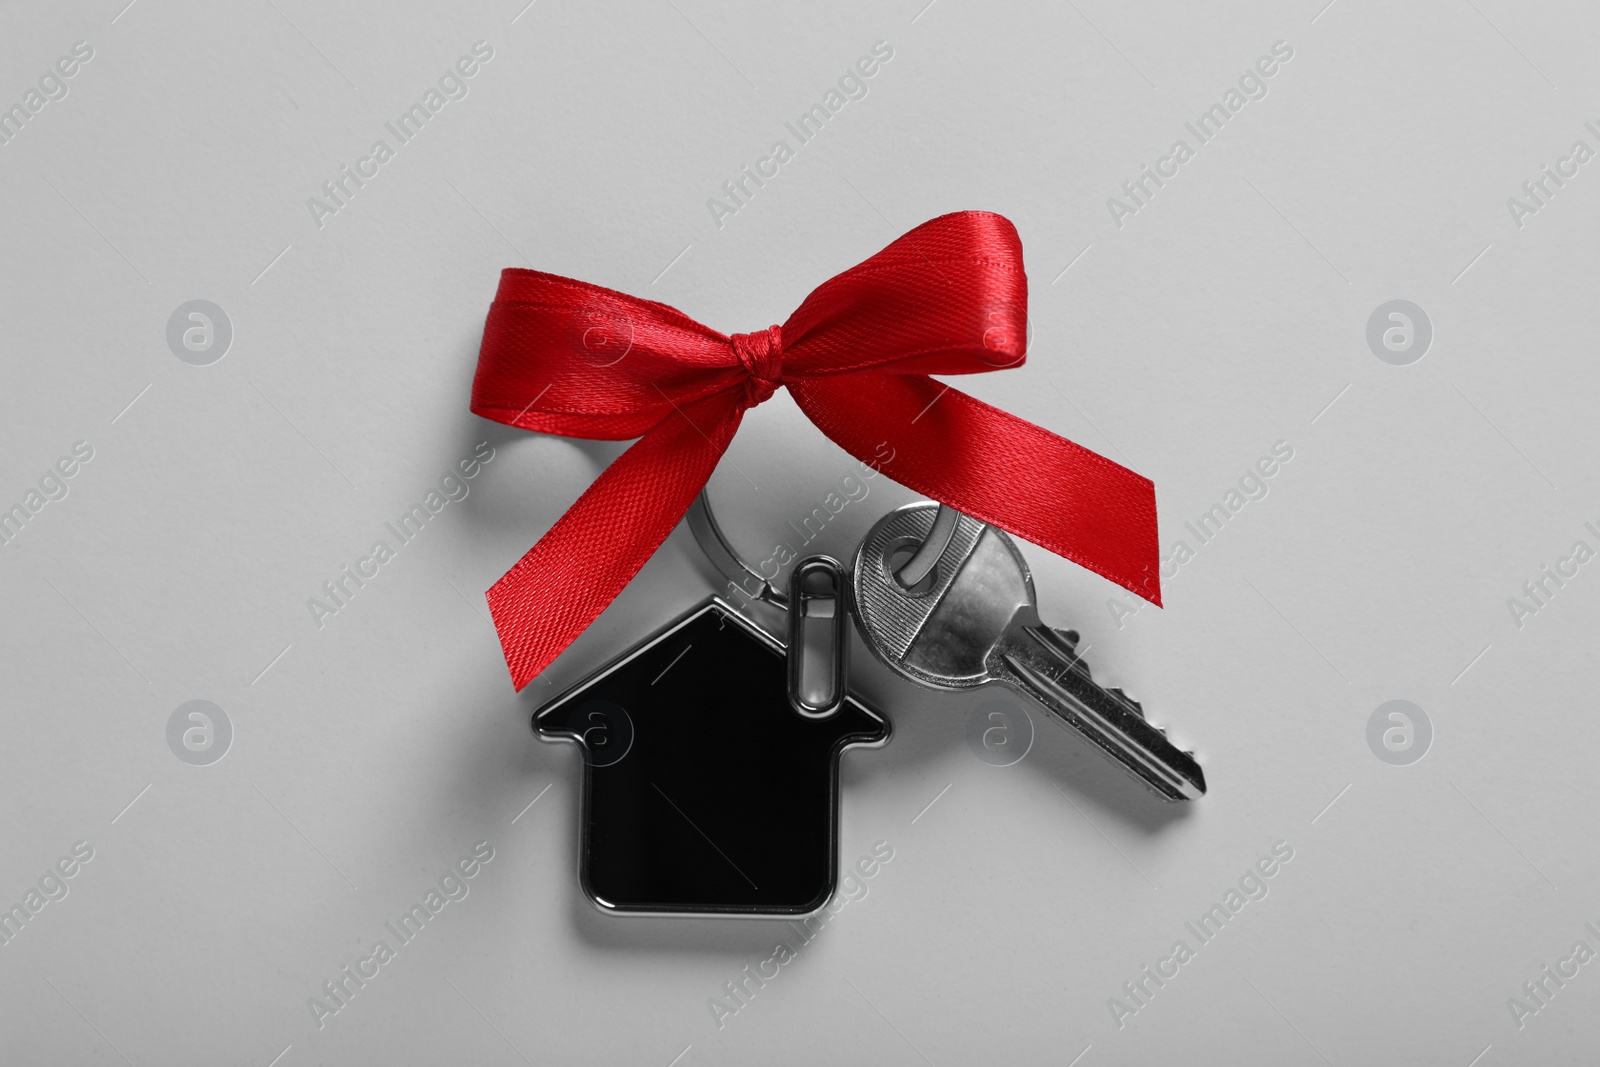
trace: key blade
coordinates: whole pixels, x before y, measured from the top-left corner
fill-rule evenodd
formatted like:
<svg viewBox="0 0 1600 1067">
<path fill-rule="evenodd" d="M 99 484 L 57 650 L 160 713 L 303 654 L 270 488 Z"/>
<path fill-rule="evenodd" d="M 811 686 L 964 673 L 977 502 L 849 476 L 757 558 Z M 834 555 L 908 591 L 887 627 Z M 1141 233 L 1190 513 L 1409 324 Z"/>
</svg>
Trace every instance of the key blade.
<svg viewBox="0 0 1600 1067">
<path fill-rule="evenodd" d="M 1139 706 L 1124 696 L 1115 696 L 1094 682 L 1083 659 L 1061 660 L 1057 646 L 1042 636 L 1042 627 L 1024 626 L 1000 647 L 995 677 L 1032 697 L 1078 731 L 1168 801 L 1196 800 L 1207 792 L 1203 770 L 1191 755 L 1180 750 L 1145 719 Z M 1061 669 L 1050 671 L 1052 663 Z"/>
<path fill-rule="evenodd" d="M 1019 614 L 1013 625 L 1023 630 L 1034 640 L 1060 661 L 1062 669 L 1081 670 L 1092 682 L 1092 674 L 1086 662 L 1077 651 L 1078 635 L 1075 631 L 1057 629 L 1040 624 L 1030 615 Z M 1117 687 L 1108 687 L 1103 691 L 1143 719 L 1144 713 L 1139 702 Z"/>
<path fill-rule="evenodd" d="M 1118 687 L 1107 687 L 1106 692 L 1114 698 L 1123 703 L 1131 710 L 1142 718 L 1144 717 L 1142 704 Z"/>
<path fill-rule="evenodd" d="M 1192 757 L 1176 748 L 1159 731 L 1093 683 L 1085 683 L 1078 672 L 1068 672 L 1059 680 L 1052 679 L 1011 654 L 1002 654 L 1011 677 L 1003 677 L 1075 728 L 1167 801 L 1199 800 L 1207 791 L 1203 771 Z"/>
</svg>

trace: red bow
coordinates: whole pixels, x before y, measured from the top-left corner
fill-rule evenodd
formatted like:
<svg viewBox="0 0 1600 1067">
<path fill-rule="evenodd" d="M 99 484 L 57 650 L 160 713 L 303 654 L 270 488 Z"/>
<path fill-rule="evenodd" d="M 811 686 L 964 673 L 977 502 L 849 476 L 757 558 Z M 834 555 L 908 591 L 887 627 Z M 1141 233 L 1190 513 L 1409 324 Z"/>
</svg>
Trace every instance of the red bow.
<svg viewBox="0 0 1600 1067">
<path fill-rule="evenodd" d="M 927 377 L 981 372 L 1020 365 L 1025 357 L 1027 288 L 1018 234 L 1007 218 L 987 212 L 959 212 L 931 220 L 816 289 L 781 327 L 725 337 L 665 305 L 551 274 L 507 268 L 488 316 L 472 396 L 474 414 L 528 430 L 585 438 L 640 439 L 613 463 L 521 560 L 486 594 L 515 686 L 520 690 L 570 644 L 621 591 L 670 533 L 709 478 L 748 409 L 786 385 L 799 407 L 830 439 L 859 459 L 878 465 L 878 445 L 892 444 L 893 458 L 882 468 L 897 482 L 1066 557 L 1160 604 L 1154 486 L 1149 480 L 1076 444 Z"/>
</svg>

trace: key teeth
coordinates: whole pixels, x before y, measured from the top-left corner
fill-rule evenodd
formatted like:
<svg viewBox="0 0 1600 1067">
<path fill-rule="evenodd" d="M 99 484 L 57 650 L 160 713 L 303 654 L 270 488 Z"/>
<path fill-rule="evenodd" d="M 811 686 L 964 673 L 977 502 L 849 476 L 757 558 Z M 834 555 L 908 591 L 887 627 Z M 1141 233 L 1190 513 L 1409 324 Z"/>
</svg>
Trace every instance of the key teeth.
<svg viewBox="0 0 1600 1067">
<path fill-rule="evenodd" d="M 1145 718 L 1141 703 L 1119 687 L 1107 687 L 1106 691 L 1122 702 L 1126 704 L 1142 718 Z"/>
<path fill-rule="evenodd" d="M 1056 637 L 1065 642 L 1074 651 L 1074 656 L 1070 663 L 1070 668 L 1080 672 L 1086 679 L 1095 684 L 1092 669 L 1088 661 L 1081 656 L 1076 655 L 1076 647 L 1080 639 L 1078 631 L 1053 627 L 1048 627 L 1049 631 Z M 1140 702 L 1120 687 L 1102 687 L 1103 691 L 1143 719 L 1146 717 Z M 1165 730 L 1158 729 L 1165 737 Z"/>
</svg>

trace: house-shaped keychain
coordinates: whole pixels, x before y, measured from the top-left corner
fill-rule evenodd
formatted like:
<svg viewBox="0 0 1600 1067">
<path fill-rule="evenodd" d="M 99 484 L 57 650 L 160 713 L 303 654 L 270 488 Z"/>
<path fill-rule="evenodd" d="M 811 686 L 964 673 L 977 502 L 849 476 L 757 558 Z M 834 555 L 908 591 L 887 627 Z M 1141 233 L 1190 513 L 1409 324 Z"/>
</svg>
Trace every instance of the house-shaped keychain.
<svg viewBox="0 0 1600 1067">
<path fill-rule="evenodd" d="M 786 916 L 807 915 L 826 904 L 836 887 L 840 757 L 847 747 L 882 745 L 891 734 L 888 720 L 845 691 L 847 624 L 839 565 L 816 557 L 797 565 L 787 601 L 732 552 L 701 497 L 690 511 L 691 526 L 710 559 L 731 581 L 761 585 L 760 600 L 789 609 L 788 645 L 715 595 L 541 708 L 532 721 L 540 739 L 576 743 L 584 758 L 579 880 L 586 895 L 603 913 Z M 824 668 L 822 682 L 802 677 L 802 649 Z M 808 596 L 806 582 L 821 579 L 822 595 Z"/>
</svg>

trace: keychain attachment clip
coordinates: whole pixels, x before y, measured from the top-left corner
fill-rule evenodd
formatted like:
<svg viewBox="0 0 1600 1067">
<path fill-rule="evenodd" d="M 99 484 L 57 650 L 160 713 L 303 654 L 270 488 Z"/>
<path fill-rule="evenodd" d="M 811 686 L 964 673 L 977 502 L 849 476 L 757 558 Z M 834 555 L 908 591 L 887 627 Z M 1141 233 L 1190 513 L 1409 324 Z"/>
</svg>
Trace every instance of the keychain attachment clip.
<svg viewBox="0 0 1600 1067">
<path fill-rule="evenodd" d="M 788 603 L 788 701 L 796 712 L 808 718 L 827 718 L 839 710 L 847 697 L 849 634 L 844 568 L 838 561 L 823 554 L 800 559 L 790 576 Z"/>
</svg>

